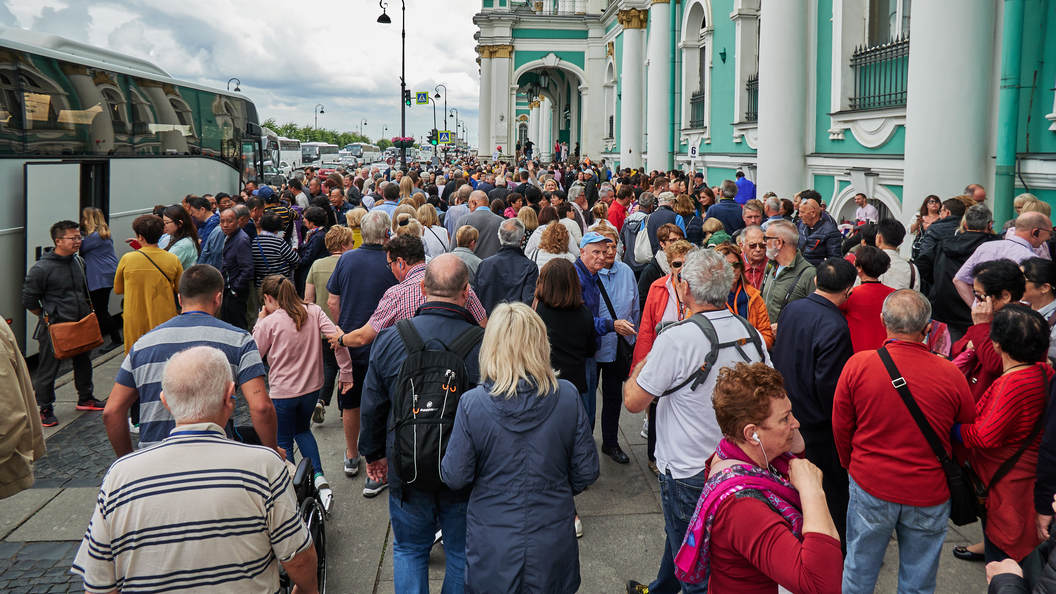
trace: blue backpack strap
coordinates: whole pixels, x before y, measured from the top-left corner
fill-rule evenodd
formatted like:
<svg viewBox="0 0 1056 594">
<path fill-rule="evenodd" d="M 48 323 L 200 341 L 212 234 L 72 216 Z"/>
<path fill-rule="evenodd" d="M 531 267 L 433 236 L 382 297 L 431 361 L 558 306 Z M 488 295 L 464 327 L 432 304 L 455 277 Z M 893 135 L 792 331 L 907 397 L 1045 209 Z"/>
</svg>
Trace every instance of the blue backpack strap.
<svg viewBox="0 0 1056 594">
<path fill-rule="evenodd" d="M 410 319 L 404 319 L 397 322 L 396 327 L 407 351 L 411 354 L 424 351 L 425 344 L 420 335 L 414 327 Z"/>
</svg>

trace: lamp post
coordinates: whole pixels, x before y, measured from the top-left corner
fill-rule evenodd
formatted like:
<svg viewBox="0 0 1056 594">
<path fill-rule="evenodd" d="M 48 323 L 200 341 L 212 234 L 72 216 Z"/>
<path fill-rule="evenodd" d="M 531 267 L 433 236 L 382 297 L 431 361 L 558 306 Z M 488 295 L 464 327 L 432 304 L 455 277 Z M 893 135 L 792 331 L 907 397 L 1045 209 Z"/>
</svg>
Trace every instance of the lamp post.
<svg viewBox="0 0 1056 594">
<path fill-rule="evenodd" d="M 364 128 L 365 129 L 367 125 L 367 121 L 365 118 L 360 120 L 359 131 L 360 136 L 363 136 L 364 132 Z"/>
<path fill-rule="evenodd" d="M 456 135 L 458 134 L 459 122 L 458 112 L 457 108 L 451 108 L 450 112 L 451 111 L 455 118 L 456 123 L 455 127 L 455 131 Z"/>
<path fill-rule="evenodd" d="M 321 104 L 316 104 L 314 108 L 314 113 L 315 121 L 314 128 L 318 129 L 318 114 L 325 114 L 325 107 Z"/>
<path fill-rule="evenodd" d="M 233 81 L 235 81 L 235 85 L 234 92 L 241 92 L 240 86 L 240 81 L 238 78 L 232 77 L 227 82 L 227 89 L 231 91 L 230 84 Z"/>
<path fill-rule="evenodd" d="M 401 138 L 406 137 L 406 106 L 405 98 L 407 94 L 407 90 L 405 76 L 405 50 L 406 28 L 406 5 L 405 0 L 401 0 L 401 14 L 402 18 L 401 29 L 401 70 L 400 83 L 401 91 L 400 95 L 401 113 Z M 383 13 L 378 17 L 377 22 L 383 24 L 391 24 L 391 18 L 387 15 L 386 10 L 388 3 L 384 0 L 379 0 L 379 6 L 383 8 Z M 406 146 L 401 146 L 400 151 L 401 169 L 407 171 L 406 150 Z"/>
</svg>

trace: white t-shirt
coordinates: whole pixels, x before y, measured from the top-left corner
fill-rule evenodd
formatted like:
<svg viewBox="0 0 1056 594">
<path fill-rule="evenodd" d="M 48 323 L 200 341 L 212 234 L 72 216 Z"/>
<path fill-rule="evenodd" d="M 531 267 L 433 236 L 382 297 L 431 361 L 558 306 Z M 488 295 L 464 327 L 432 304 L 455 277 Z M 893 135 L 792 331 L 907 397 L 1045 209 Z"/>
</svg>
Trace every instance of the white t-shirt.
<svg viewBox="0 0 1056 594">
<path fill-rule="evenodd" d="M 662 472 L 670 472 L 672 478 L 683 479 L 699 474 L 715 450 L 722 436 L 716 418 L 711 399 L 720 368 L 744 361 L 735 347 L 720 350 L 715 364 L 704 383 L 692 390 L 692 382 L 674 393 L 659 398 L 656 424 L 657 441 L 655 450 L 657 467 Z M 681 383 L 698 369 L 710 351 L 710 345 L 700 328 L 690 322 L 666 330 L 658 336 L 637 379 L 638 385 L 647 392 L 658 396 Z M 729 311 L 725 310 L 703 313 L 713 324 L 721 343 L 749 336 L 744 327 Z M 758 352 L 750 342 L 742 347 L 752 363 L 760 361 Z M 761 334 L 759 338 L 763 353 L 762 362 L 771 365 Z"/>
</svg>

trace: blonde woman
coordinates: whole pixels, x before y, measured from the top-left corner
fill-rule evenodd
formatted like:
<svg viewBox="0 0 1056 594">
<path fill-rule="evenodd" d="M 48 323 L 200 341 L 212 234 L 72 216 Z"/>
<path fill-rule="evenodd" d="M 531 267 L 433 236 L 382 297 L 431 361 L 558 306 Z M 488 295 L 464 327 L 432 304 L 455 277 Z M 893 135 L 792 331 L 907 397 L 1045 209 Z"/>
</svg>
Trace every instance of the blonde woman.
<svg viewBox="0 0 1056 594">
<path fill-rule="evenodd" d="M 529 307 L 520 303 L 503 303 L 492 312 L 479 353 L 481 385 L 463 394 L 441 469 L 446 484 L 453 489 L 471 488 L 466 520 L 466 591 L 576 592 L 580 584 L 578 547 L 574 527 L 575 511 L 573 497 L 595 481 L 599 473 L 598 455 L 577 389 L 569 381 L 557 379 L 551 367 L 550 348 L 543 320 Z"/>
<path fill-rule="evenodd" d="M 525 249 L 530 237 L 539 226 L 538 216 L 535 210 L 527 205 L 518 210 L 517 217 L 521 221 L 525 228 L 525 234 L 521 245 L 522 251 Z"/>
<path fill-rule="evenodd" d="M 349 249 L 355 249 L 363 244 L 361 229 L 361 221 L 368 211 L 360 206 L 349 211 L 345 215 L 347 226 L 352 232 L 354 240 L 354 245 Z"/>
<path fill-rule="evenodd" d="M 394 209 L 391 216 L 391 225 L 393 234 L 397 232 L 398 223 L 400 219 L 400 215 L 405 214 L 409 215 L 410 218 L 416 218 L 416 207 L 410 204 L 399 204 Z"/>
<path fill-rule="evenodd" d="M 416 210 L 416 217 L 423 227 L 423 241 L 427 257 L 431 258 L 451 250 L 449 235 L 445 227 L 439 224 L 439 218 L 433 205 L 429 204 L 423 204 Z"/>
<path fill-rule="evenodd" d="M 414 185 L 413 181 L 410 177 L 405 175 L 401 179 L 399 183 L 399 199 L 401 203 L 405 199 L 412 200 Z"/>
<path fill-rule="evenodd" d="M 79 253 L 85 264 L 87 281 L 90 299 L 97 316 L 102 334 L 110 337 L 110 344 L 104 345 L 103 350 L 111 350 L 122 343 L 120 329 L 109 313 L 109 302 L 118 263 L 110 231 L 102 211 L 94 206 L 82 209 L 81 224 L 81 231 L 83 238 Z"/>
</svg>

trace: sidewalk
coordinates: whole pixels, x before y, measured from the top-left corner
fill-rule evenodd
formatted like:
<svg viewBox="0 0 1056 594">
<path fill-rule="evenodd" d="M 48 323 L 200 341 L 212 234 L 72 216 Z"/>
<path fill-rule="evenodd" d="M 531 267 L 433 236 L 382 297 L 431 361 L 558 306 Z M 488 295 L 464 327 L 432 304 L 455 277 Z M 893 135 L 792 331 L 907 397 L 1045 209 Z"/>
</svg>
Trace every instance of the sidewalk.
<svg viewBox="0 0 1056 594">
<path fill-rule="evenodd" d="M 81 592 L 79 580 L 68 572 L 95 503 L 97 488 L 113 457 L 99 413 L 74 411 L 76 396 L 67 375 L 57 393 L 56 413 L 62 424 L 46 431 L 48 453 L 37 465 L 35 487 L 0 502 L 0 592 Z M 581 592 L 592 594 L 623 594 L 628 578 L 648 583 L 655 575 L 663 547 L 663 524 L 657 482 L 647 467 L 645 440 L 640 437 L 641 415 L 621 415 L 621 442 L 633 462 L 622 466 L 601 455 L 601 478 L 576 500 L 585 533 L 579 542 L 582 581 Z M 350 480 L 342 475 L 343 435 L 336 407 L 329 408 L 325 423 L 313 429 L 319 443 L 325 470 L 334 490 L 335 500 L 327 526 L 328 589 L 336 593 L 392 593 L 392 553 L 387 491 L 372 500 L 362 497 L 363 474 Z M 985 576 L 983 564 L 958 561 L 949 553 L 950 546 L 982 540 L 978 523 L 964 528 L 950 527 L 939 570 L 938 593 L 985 592 Z M 105 398 L 122 360 L 120 349 L 96 360 L 95 377 L 96 397 Z M 897 543 L 892 539 L 876 592 L 897 591 Z M 435 547 L 430 563 L 431 591 L 439 592 L 444 567 L 442 547 Z"/>
</svg>

